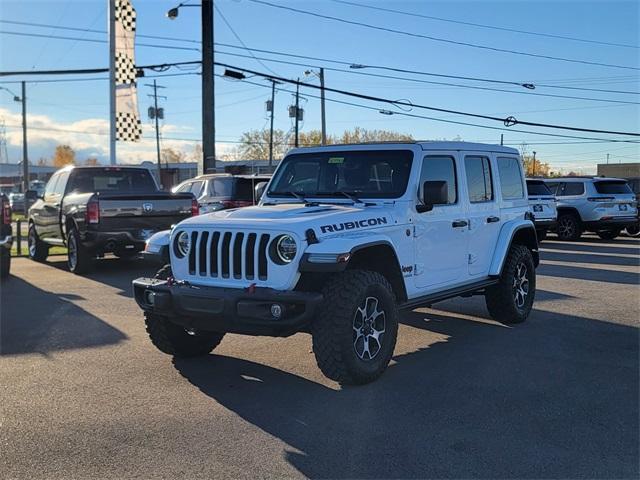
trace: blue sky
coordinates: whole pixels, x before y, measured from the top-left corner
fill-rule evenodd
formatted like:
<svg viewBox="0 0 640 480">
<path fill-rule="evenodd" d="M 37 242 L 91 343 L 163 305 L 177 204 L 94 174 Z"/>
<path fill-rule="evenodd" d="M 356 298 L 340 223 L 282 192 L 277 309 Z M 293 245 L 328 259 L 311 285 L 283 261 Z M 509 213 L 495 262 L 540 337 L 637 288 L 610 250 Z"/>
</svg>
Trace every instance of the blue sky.
<svg viewBox="0 0 640 480">
<path fill-rule="evenodd" d="M 614 68 L 548 60 L 458 46 L 346 25 L 240 0 L 216 0 L 216 4 L 246 46 L 365 64 L 372 64 L 441 73 L 567 86 L 638 91 L 638 70 Z M 522 120 L 610 130 L 640 131 L 638 105 L 555 98 L 426 84 L 365 76 L 347 72 L 326 71 L 326 86 L 443 108 L 503 116 L 513 115 Z M 591 1 L 542 2 L 538 1 L 383 1 L 353 0 L 360 3 L 469 22 L 638 46 L 639 40 L 639 2 Z M 104 73 L 89 81 L 28 83 L 29 143 L 31 161 L 51 156 L 56 144 L 63 141 L 76 148 L 80 161 L 91 154 L 106 159 L 107 146 L 108 89 Z M 639 68 L 640 50 L 515 33 L 413 17 L 332 2 L 269 0 L 274 3 L 410 32 L 508 49 Z M 79 37 L 85 40 L 106 40 L 106 34 L 78 32 L 0 23 L 0 71 L 107 67 L 109 57 L 106 43 L 19 36 L 7 32 Z M 380 113 L 327 102 L 328 133 L 339 133 L 354 126 L 395 130 L 426 139 L 454 138 L 499 143 L 500 131 Z M 270 93 L 269 88 L 216 78 L 216 121 L 219 153 L 231 150 L 243 131 L 268 127 L 264 104 Z M 162 144 L 191 153 L 200 134 L 200 76 L 188 74 L 157 79 L 166 97 Z M 22 1 L 3 0 L 0 6 L 0 19 L 106 31 L 106 0 L 72 0 Z M 640 161 L 638 144 L 596 143 L 553 145 L 539 142 L 565 142 L 573 140 L 504 131 L 506 142 L 529 142 L 541 160 L 549 162 L 556 168 L 590 171 L 610 153 L 610 162 Z M 138 34 L 197 41 L 200 37 L 199 8 L 183 8 L 175 21 L 168 20 L 164 13 L 177 3 L 172 0 L 132 0 L 138 14 Z M 155 44 L 155 48 L 138 45 L 136 52 L 138 65 L 200 59 L 199 44 L 185 41 L 153 40 L 138 37 L 138 43 Z M 119 144 L 118 157 L 122 162 L 155 158 L 153 131 L 146 117 L 150 78 L 138 83 L 139 105 L 148 139 L 136 146 Z M 0 92 L 0 118 L 6 120 L 10 160 L 20 160 L 19 106 L 7 92 Z M 534 92 L 639 102 L 637 95 L 536 88 Z M 286 107 L 292 102 L 291 93 L 279 92 L 276 99 L 276 128 L 291 129 Z M 320 128 L 319 100 L 306 97 L 304 131 Z M 215 42 L 241 45 L 217 12 L 215 24 Z M 215 60 L 266 72 L 267 68 L 255 60 L 218 53 Z M 302 75 L 307 67 L 264 62 L 273 72 L 292 79 Z M 495 126 L 500 124 L 414 109 L 412 113 Z M 525 92 L 523 88 L 457 81 L 468 85 L 487 86 Z M 20 84 L 0 83 L 20 95 Z M 573 133 L 522 127 L 527 130 L 573 135 Z M 343 68 L 337 65 L 297 60 L 319 66 Z M 22 77 L 4 77 L 1 82 L 16 81 Z M 585 135 L 600 138 L 623 138 L 609 135 Z M 165 74 L 194 72 L 173 69 Z M 350 100 L 332 93 L 327 98 Z M 184 49 L 157 48 L 160 44 Z M 219 51 L 241 52 L 220 46 Z M 395 110 L 379 104 L 369 104 L 379 108 Z M 255 78 L 251 79 L 266 86 L 268 82 Z"/>
</svg>

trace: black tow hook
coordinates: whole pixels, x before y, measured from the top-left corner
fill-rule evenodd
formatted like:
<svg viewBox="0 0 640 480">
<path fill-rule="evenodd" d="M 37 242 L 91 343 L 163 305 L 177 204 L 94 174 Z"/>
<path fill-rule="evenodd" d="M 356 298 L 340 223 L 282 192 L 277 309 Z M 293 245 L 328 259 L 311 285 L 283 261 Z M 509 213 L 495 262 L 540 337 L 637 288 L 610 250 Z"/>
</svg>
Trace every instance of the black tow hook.
<svg viewBox="0 0 640 480">
<path fill-rule="evenodd" d="M 181 281 L 177 280 L 173 277 L 168 277 L 166 281 L 167 286 L 171 287 L 174 286 L 188 286 L 190 285 L 188 281 L 184 280 Z"/>
</svg>

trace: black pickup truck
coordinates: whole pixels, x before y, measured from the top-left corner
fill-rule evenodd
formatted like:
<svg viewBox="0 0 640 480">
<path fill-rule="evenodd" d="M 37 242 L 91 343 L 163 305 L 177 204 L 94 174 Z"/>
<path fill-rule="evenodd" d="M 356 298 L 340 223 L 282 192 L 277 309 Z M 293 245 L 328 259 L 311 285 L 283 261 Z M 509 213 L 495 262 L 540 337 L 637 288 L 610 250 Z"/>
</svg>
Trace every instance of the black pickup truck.
<svg viewBox="0 0 640 480">
<path fill-rule="evenodd" d="M 198 214 L 198 205 L 193 195 L 189 193 L 177 194 L 159 191 L 152 175 L 146 168 L 118 167 L 67 167 L 54 173 L 46 186 L 44 193 L 29 210 L 28 248 L 30 257 L 37 261 L 44 261 L 48 255 L 50 246 L 59 245 L 68 247 L 68 266 L 70 271 L 80 274 L 89 271 L 95 258 L 111 252 L 120 257 L 132 257 L 144 249 L 145 241 L 156 232 L 168 229 L 185 218 Z"/>
<path fill-rule="evenodd" d="M 12 245 L 12 240 L 11 209 L 8 197 L 4 194 L 0 193 L 0 279 L 4 279 L 9 276 L 11 259 L 11 254 L 10 250 Z"/>
</svg>

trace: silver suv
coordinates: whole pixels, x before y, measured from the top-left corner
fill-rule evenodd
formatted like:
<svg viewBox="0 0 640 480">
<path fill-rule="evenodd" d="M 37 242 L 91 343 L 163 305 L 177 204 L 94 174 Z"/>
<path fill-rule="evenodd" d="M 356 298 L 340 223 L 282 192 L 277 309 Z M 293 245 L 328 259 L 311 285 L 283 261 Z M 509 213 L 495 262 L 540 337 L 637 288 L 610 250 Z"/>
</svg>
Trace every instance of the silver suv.
<svg viewBox="0 0 640 480">
<path fill-rule="evenodd" d="M 557 198 L 558 221 L 556 229 L 558 236 L 561 240 L 578 240 L 584 231 L 596 232 L 601 239 L 611 240 L 618 236 L 622 230 L 636 223 L 637 209 L 637 202 L 633 193 L 626 180 L 617 178 L 597 177 L 567 177 L 549 180 L 545 182 Z"/>
</svg>

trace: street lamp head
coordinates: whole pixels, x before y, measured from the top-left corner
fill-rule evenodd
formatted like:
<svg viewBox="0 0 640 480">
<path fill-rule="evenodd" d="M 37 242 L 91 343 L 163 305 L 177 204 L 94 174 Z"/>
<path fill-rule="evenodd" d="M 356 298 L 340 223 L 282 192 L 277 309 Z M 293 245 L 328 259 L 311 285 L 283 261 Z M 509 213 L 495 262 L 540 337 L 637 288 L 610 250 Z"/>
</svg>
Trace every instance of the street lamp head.
<svg viewBox="0 0 640 480">
<path fill-rule="evenodd" d="M 173 20 L 177 18 L 179 13 L 179 9 L 178 7 L 174 7 L 167 11 L 166 15 L 169 19 Z"/>
<path fill-rule="evenodd" d="M 225 69 L 223 76 L 229 78 L 235 79 L 238 80 L 242 80 L 246 78 L 246 77 L 242 72 L 234 71 L 236 70 Z"/>
<path fill-rule="evenodd" d="M 14 98 L 13 98 L 15 102 L 20 102 L 22 101 L 20 97 L 19 96 L 15 96 L 14 94 Z"/>
</svg>

